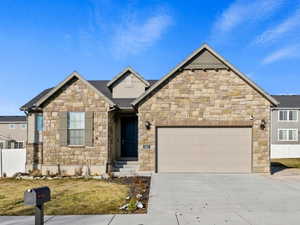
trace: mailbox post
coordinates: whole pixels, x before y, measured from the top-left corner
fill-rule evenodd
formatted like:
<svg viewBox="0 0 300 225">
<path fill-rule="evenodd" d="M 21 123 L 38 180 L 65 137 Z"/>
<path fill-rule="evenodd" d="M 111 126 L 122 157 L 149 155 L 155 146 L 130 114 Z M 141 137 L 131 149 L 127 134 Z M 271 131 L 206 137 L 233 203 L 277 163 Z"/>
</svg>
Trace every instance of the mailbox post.
<svg viewBox="0 0 300 225">
<path fill-rule="evenodd" d="M 35 206 L 35 225 L 43 225 L 44 223 L 44 203 L 50 201 L 51 199 L 51 195 L 49 187 L 48 187 L 44 186 L 46 187 L 42 187 L 26 190 L 24 193 L 24 204 L 27 205 Z"/>
</svg>

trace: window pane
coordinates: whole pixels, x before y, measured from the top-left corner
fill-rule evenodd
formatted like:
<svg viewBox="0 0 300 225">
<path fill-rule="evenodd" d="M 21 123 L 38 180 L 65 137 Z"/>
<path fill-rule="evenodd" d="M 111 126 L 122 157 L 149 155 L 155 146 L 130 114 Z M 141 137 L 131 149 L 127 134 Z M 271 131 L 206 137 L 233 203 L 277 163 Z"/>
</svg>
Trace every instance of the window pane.
<svg viewBox="0 0 300 225">
<path fill-rule="evenodd" d="M 297 139 L 297 131 L 295 130 L 289 130 L 289 140 L 292 141 L 296 141 Z"/>
<path fill-rule="evenodd" d="M 282 120 L 287 120 L 288 111 L 280 111 L 279 114 L 279 119 Z"/>
<path fill-rule="evenodd" d="M 289 120 L 297 120 L 297 111 L 293 110 L 294 111 L 289 111 Z"/>
<path fill-rule="evenodd" d="M 43 129 L 43 116 L 41 115 L 37 115 L 36 119 L 36 123 L 37 131 L 42 131 Z"/>
<path fill-rule="evenodd" d="M 287 140 L 287 130 L 279 130 L 279 140 L 283 141 Z"/>
<path fill-rule="evenodd" d="M 68 128 L 71 129 L 84 129 L 85 127 L 85 113 L 83 112 L 71 112 L 69 113 L 68 124 Z"/>
<path fill-rule="evenodd" d="M 85 134 L 84 130 L 80 129 L 82 130 L 74 129 L 69 129 L 68 138 L 69 136 L 69 145 L 84 145 L 84 132 Z"/>
</svg>

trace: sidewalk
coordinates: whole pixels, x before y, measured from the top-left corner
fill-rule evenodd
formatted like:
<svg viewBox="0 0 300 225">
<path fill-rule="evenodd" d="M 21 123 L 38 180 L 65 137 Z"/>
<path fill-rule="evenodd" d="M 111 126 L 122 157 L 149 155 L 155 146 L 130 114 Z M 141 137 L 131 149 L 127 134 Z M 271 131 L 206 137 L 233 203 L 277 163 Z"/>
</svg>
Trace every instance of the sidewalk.
<svg viewBox="0 0 300 225">
<path fill-rule="evenodd" d="M 137 214 L 133 215 L 93 215 L 73 216 L 75 215 L 69 216 L 45 216 L 45 224 L 48 225 L 128 225 L 174 225 L 178 225 L 177 219 L 175 215 L 154 215 L 150 216 L 149 214 Z M 0 225 L 34 225 L 34 216 L 5 216 L 0 218 Z"/>
</svg>

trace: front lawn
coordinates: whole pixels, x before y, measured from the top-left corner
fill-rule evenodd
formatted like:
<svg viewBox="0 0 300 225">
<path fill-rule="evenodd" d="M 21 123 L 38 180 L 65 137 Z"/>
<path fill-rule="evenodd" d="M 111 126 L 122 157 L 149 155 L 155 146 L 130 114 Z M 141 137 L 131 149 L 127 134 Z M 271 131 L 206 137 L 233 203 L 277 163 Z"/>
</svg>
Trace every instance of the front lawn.
<svg viewBox="0 0 300 225">
<path fill-rule="evenodd" d="M 75 179 L 61 178 L 63 179 L 43 180 L 27 180 L 5 179 L 0 179 L 0 215 L 33 215 L 34 211 L 33 207 L 23 205 L 23 195 L 25 190 L 36 187 L 43 186 L 50 186 L 52 200 L 45 204 L 45 214 L 50 215 L 65 215 L 100 214 L 129 213 L 126 211 L 118 208 L 129 201 L 127 197 L 128 195 L 134 196 L 137 192 L 143 194 L 142 201 L 145 207 L 147 206 L 149 183 L 149 178 L 117 178 L 107 181 L 103 180 L 85 179 Z M 134 211 L 137 213 L 142 213 L 146 212 L 146 208 Z"/>
<path fill-rule="evenodd" d="M 271 160 L 272 166 L 278 166 L 290 168 L 300 168 L 300 158 L 284 158 L 280 159 L 273 159 Z"/>
</svg>

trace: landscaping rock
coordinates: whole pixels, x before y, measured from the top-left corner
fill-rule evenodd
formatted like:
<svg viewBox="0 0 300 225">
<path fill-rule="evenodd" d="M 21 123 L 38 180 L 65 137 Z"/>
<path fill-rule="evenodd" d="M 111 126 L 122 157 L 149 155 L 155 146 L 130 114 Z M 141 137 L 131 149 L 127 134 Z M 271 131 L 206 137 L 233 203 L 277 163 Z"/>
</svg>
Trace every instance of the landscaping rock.
<svg viewBox="0 0 300 225">
<path fill-rule="evenodd" d="M 137 206 L 136 204 L 137 208 L 141 209 L 145 207 L 143 206 L 142 202 L 137 202 Z"/>
<path fill-rule="evenodd" d="M 122 206 L 118 209 L 122 210 L 126 210 L 127 209 L 129 204 L 126 204 Z"/>
<path fill-rule="evenodd" d="M 35 178 L 32 176 L 22 176 L 19 178 L 26 180 L 33 180 Z"/>
<path fill-rule="evenodd" d="M 102 174 L 102 178 L 106 180 L 110 178 L 110 176 L 106 173 L 104 174 Z"/>
</svg>

